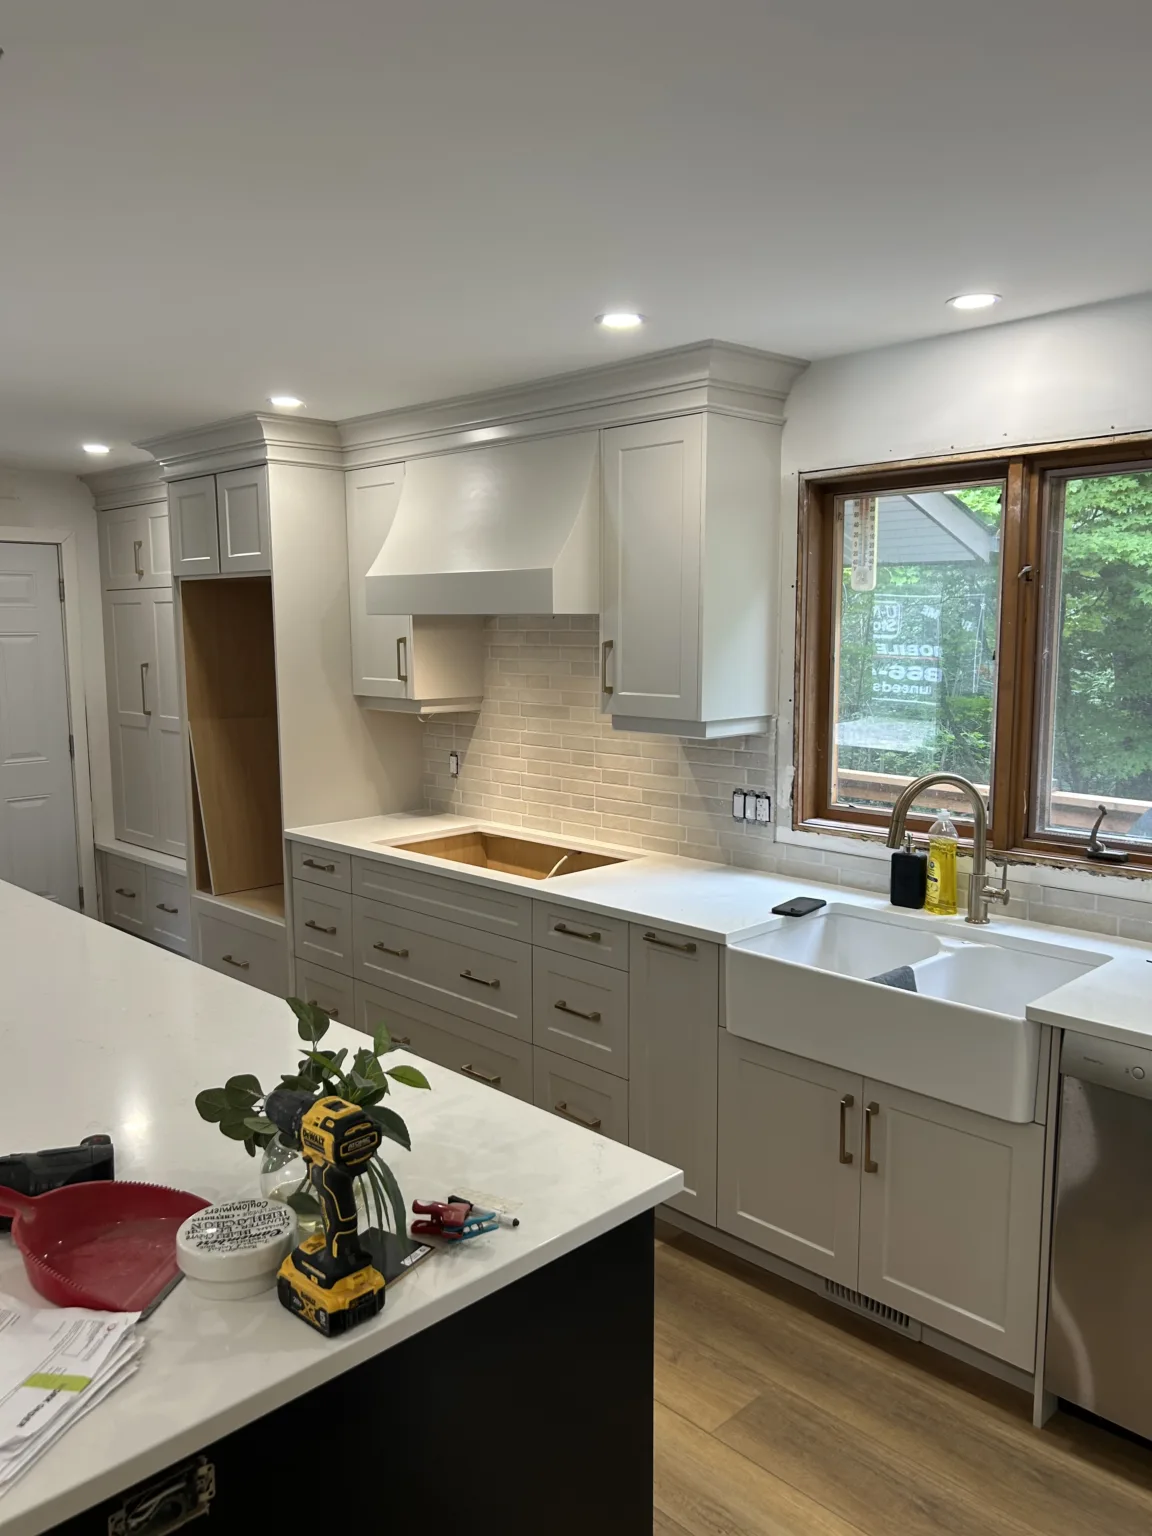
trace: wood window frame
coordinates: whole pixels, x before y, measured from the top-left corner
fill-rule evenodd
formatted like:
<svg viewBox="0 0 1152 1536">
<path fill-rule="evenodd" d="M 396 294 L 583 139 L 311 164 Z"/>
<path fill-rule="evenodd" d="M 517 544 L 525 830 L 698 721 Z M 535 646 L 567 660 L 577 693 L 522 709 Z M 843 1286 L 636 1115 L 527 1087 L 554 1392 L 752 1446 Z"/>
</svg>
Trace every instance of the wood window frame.
<svg viewBox="0 0 1152 1536">
<path fill-rule="evenodd" d="M 833 632 L 842 578 L 836 562 L 835 503 L 838 498 L 999 481 L 1005 485 L 1001 526 L 1001 582 L 991 780 L 990 846 L 1012 858 L 1086 867 L 1098 873 L 1152 874 L 1152 850 L 1130 849 L 1127 865 L 1111 865 L 1086 858 L 1084 835 L 1030 830 L 1039 742 L 1040 646 L 1044 622 L 1044 595 L 1061 570 L 1049 568 L 1053 512 L 1050 487 L 1057 477 L 1135 467 L 1152 473 L 1152 437 L 1135 435 L 873 465 L 800 476 L 797 573 L 793 828 L 800 831 L 880 836 L 891 820 L 887 813 L 831 803 L 831 735 L 833 708 Z M 916 835 L 926 835 L 932 817 L 910 814 L 907 827 Z"/>
</svg>

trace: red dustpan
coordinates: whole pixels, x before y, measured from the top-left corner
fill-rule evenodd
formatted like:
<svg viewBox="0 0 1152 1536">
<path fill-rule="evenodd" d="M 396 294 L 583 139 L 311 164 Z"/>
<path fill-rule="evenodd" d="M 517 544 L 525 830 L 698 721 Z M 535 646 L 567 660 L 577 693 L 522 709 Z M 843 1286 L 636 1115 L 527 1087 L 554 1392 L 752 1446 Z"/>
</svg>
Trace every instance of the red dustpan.
<svg viewBox="0 0 1152 1536">
<path fill-rule="evenodd" d="M 32 1198 L 0 1186 L 0 1214 L 14 1217 L 12 1235 L 23 1256 L 30 1283 L 43 1297 L 58 1305 L 108 1311 L 142 1311 L 177 1274 L 175 1234 L 184 1220 L 210 1203 L 199 1196 L 156 1185 L 116 1181 L 96 1181 L 63 1187 Z"/>
</svg>

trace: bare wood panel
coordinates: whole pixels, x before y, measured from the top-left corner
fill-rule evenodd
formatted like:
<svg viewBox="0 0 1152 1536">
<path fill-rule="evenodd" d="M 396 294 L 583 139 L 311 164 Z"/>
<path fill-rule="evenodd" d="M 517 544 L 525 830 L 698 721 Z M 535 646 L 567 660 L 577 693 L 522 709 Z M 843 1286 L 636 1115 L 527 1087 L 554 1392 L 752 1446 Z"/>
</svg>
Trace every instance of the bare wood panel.
<svg viewBox="0 0 1152 1536">
<path fill-rule="evenodd" d="M 181 589 L 189 734 L 192 748 L 200 824 L 195 841 L 199 851 L 201 831 L 207 866 L 196 863 L 196 887 L 218 895 L 281 883 L 283 872 L 279 759 L 270 581 L 261 578 L 184 582 Z"/>
</svg>

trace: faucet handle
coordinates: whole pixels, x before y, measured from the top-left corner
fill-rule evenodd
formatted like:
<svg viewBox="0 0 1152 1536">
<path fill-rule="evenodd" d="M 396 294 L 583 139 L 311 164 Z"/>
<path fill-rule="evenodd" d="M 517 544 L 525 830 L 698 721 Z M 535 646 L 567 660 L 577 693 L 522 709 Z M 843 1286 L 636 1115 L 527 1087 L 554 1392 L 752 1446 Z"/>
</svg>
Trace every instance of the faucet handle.
<svg viewBox="0 0 1152 1536">
<path fill-rule="evenodd" d="M 988 900 L 998 901 L 1007 906 L 1011 898 L 1011 894 L 1008 887 L 1008 862 L 1006 857 L 1001 866 L 1001 879 L 999 885 L 985 884 L 982 894 Z"/>
</svg>

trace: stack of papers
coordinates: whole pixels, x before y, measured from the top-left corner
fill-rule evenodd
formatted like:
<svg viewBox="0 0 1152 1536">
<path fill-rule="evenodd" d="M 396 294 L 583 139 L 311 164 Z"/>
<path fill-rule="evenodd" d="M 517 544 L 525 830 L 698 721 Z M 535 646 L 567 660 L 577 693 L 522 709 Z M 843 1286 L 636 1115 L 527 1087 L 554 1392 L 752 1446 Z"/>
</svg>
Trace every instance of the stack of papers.
<svg viewBox="0 0 1152 1536">
<path fill-rule="evenodd" d="M 31 1309 L 0 1293 L 0 1496 L 68 1429 L 136 1371 L 144 1341 L 135 1328 L 140 1314 L 53 1308 Z"/>
</svg>

